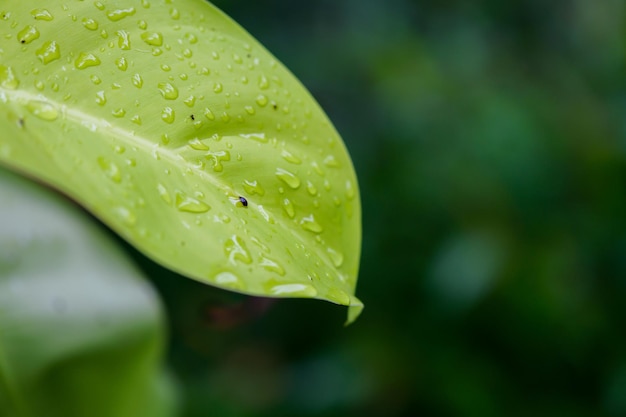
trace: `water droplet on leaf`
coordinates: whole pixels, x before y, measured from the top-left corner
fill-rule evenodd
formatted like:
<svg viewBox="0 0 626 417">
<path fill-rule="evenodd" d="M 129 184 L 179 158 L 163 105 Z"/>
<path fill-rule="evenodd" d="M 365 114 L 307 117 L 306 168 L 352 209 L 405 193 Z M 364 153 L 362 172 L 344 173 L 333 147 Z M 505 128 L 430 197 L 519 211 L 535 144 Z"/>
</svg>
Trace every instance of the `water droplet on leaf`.
<svg viewBox="0 0 626 417">
<path fill-rule="evenodd" d="M 323 232 L 323 228 L 315 219 L 314 215 L 312 214 L 308 216 L 301 219 L 300 224 L 302 228 L 308 231 L 319 234 L 319 233 Z"/>
<path fill-rule="evenodd" d="M 261 196 L 265 195 L 265 191 L 261 185 L 255 180 L 251 181 L 246 179 L 243 183 L 243 187 L 246 192 L 251 195 L 257 194 Z"/>
<path fill-rule="evenodd" d="M 214 280 L 216 284 L 237 290 L 242 290 L 244 287 L 244 283 L 236 275 L 231 272 L 225 272 L 221 272 L 214 276 Z"/>
<path fill-rule="evenodd" d="M 193 213 L 204 213 L 210 210 L 211 207 L 205 203 L 197 199 L 191 197 L 179 192 L 176 195 L 176 206 L 179 211 Z"/>
<path fill-rule="evenodd" d="M 215 120 L 215 117 L 211 110 L 207 108 L 205 108 L 204 113 L 205 117 L 209 120 L 211 121 Z"/>
<path fill-rule="evenodd" d="M 138 74 L 134 74 L 132 78 L 132 82 L 135 87 L 140 88 L 143 86 L 143 81 L 142 77 Z"/>
<path fill-rule="evenodd" d="M 161 119 L 165 122 L 169 124 L 172 124 L 175 120 L 175 114 L 174 110 L 170 107 L 165 107 L 162 111 L 161 115 Z"/>
<path fill-rule="evenodd" d="M 160 90 L 161 94 L 165 99 L 170 100 L 174 100 L 178 98 L 179 92 L 178 94 L 178 90 L 176 87 L 169 83 L 165 82 L 166 83 L 159 83 L 158 86 L 159 91 Z"/>
<path fill-rule="evenodd" d="M 37 20 L 49 21 L 53 20 L 53 15 L 46 9 L 35 9 L 31 11 L 31 15 Z"/>
<path fill-rule="evenodd" d="M 354 199 L 355 195 L 355 190 L 353 185 L 351 181 L 349 180 L 347 181 L 346 182 L 346 197 L 350 200 Z"/>
<path fill-rule="evenodd" d="M 118 47 L 123 50 L 131 50 L 130 34 L 124 30 L 120 30 L 117 32 L 118 38 Z"/>
<path fill-rule="evenodd" d="M 141 35 L 141 39 L 147 44 L 153 46 L 162 46 L 163 42 L 163 38 L 161 33 L 157 32 L 143 32 Z"/>
<path fill-rule="evenodd" d="M 267 105 L 268 101 L 267 97 L 261 94 L 259 95 L 258 95 L 256 99 L 256 103 L 261 107 L 265 107 Z"/>
<path fill-rule="evenodd" d="M 123 56 L 115 61 L 115 63 L 119 70 L 124 71 L 126 71 L 128 65 L 127 61 Z"/>
<path fill-rule="evenodd" d="M 263 267 L 266 271 L 273 272 L 281 276 L 285 276 L 285 271 L 283 267 L 276 261 L 264 256 L 262 256 L 260 260 L 259 265 Z"/>
<path fill-rule="evenodd" d="M 117 108 L 111 112 L 114 117 L 119 118 L 124 117 L 126 113 L 126 110 L 122 108 Z"/>
<path fill-rule="evenodd" d="M 81 52 L 76 60 L 74 64 L 76 68 L 81 70 L 86 68 L 95 66 L 100 65 L 101 61 L 98 57 L 90 53 Z"/>
<path fill-rule="evenodd" d="M 213 170 L 216 172 L 222 172 L 223 168 L 222 161 L 230 161 L 231 157 L 230 156 L 230 152 L 226 150 L 221 150 L 223 151 L 209 152 L 206 157 L 206 158 L 210 160 L 213 164 Z"/>
<path fill-rule="evenodd" d="M 103 171 L 107 177 L 116 183 L 120 183 L 122 179 L 121 172 L 119 168 L 114 162 L 110 161 L 103 157 L 99 157 L 97 160 L 98 164 Z"/>
<path fill-rule="evenodd" d="M 268 88 L 269 88 L 269 81 L 266 76 L 262 75 L 259 78 L 259 80 L 258 85 L 260 89 L 264 90 Z"/>
<path fill-rule="evenodd" d="M 333 288 L 330 288 L 328 291 L 327 296 L 330 300 L 337 303 L 341 305 L 350 305 L 351 301 L 351 299 L 350 295 L 341 290 Z"/>
<path fill-rule="evenodd" d="M 19 86 L 19 82 L 12 67 L 11 66 L 7 66 L 0 64 L 0 87 L 13 90 Z"/>
<path fill-rule="evenodd" d="M 340 268 L 343 264 L 344 260 L 344 256 L 341 252 L 337 251 L 332 248 L 328 247 L 327 252 L 332 262 L 335 267 Z"/>
<path fill-rule="evenodd" d="M 269 140 L 264 133 L 259 133 L 240 134 L 240 137 L 247 139 L 251 139 L 257 141 L 261 143 L 267 143 Z"/>
<path fill-rule="evenodd" d="M 199 139 L 197 138 L 193 138 L 195 139 L 191 139 L 188 143 L 192 149 L 199 150 L 209 150 L 209 147 Z"/>
<path fill-rule="evenodd" d="M 295 216 L 295 209 L 293 204 L 289 199 L 285 198 L 282 203 L 283 207 L 284 210 L 289 217 L 293 219 Z"/>
<path fill-rule="evenodd" d="M 113 209 L 115 213 L 122 222 L 128 227 L 132 227 L 136 224 L 137 218 L 134 212 L 127 208 L 122 206 Z"/>
<path fill-rule="evenodd" d="M 94 31 L 98 29 L 99 25 L 97 21 L 93 19 L 89 18 L 83 18 L 82 21 L 83 26 L 89 30 L 90 30 Z"/>
<path fill-rule="evenodd" d="M 20 43 L 25 44 L 31 43 L 31 42 L 40 37 L 40 34 L 36 27 L 28 25 L 17 34 L 17 38 Z"/>
<path fill-rule="evenodd" d="M 301 159 L 291 153 L 285 149 L 284 148 L 281 152 L 281 156 L 288 162 L 298 165 L 302 163 Z"/>
<path fill-rule="evenodd" d="M 184 104 L 188 106 L 189 107 L 193 107 L 195 103 L 196 99 L 196 97 L 192 95 L 190 96 L 184 100 Z"/>
<path fill-rule="evenodd" d="M 36 54 L 43 64 L 47 64 L 55 60 L 60 58 L 61 54 L 59 44 L 55 41 L 46 41 L 38 50 L 37 48 Z"/>
<path fill-rule="evenodd" d="M 34 101 L 28 101 L 27 108 L 33 115 L 43 120 L 50 121 L 55 121 L 58 117 L 58 110 L 53 104 L 43 101 L 32 100 Z"/>
<path fill-rule="evenodd" d="M 272 295 L 279 296 L 285 295 L 292 296 L 313 297 L 317 295 L 317 290 L 312 286 L 307 284 L 293 283 L 291 284 L 281 284 L 272 286 L 269 291 Z"/>
<path fill-rule="evenodd" d="M 328 167 L 336 168 L 340 167 L 340 164 L 336 159 L 334 155 L 329 155 L 324 159 L 323 163 Z"/>
<path fill-rule="evenodd" d="M 238 261 L 248 264 L 252 264 L 252 259 L 248 251 L 244 241 L 237 235 L 234 235 L 224 243 L 224 250 L 227 256 L 230 263 L 234 265 Z"/>
<path fill-rule="evenodd" d="M 318 192 L 317 188 L 315 186 L 311 181 L 307 181 L 307 189 L 308 193 L 312 196 L 316 196 Z"/>
<path fill-rule="evenodd" d="M 118 21 L 126 17 L 134 15 L 136 11 L 134 7 L 128 7 L 130 8 L 123 9 L 119 9 L 108 12 L 107 15 L 108 19 L 112 21 Z"/>
<path fill-rule="evenodd" d="M 286 170 L 281 168 L 277 168 L 275 175 L 279 179 L 289 186 L 290 188 L 295 189 L 299 188 L 301 184 L 301 180 L 294 174 Z"/>
<path fill-rule="evenodd" d="M 157 185 L 157 189 L 158 193 L 163 200 L 164 201 L 168 204 L 171 204 L 172 200 L 170 195 L 166 187 L 160 183 Z"/>
</svg>

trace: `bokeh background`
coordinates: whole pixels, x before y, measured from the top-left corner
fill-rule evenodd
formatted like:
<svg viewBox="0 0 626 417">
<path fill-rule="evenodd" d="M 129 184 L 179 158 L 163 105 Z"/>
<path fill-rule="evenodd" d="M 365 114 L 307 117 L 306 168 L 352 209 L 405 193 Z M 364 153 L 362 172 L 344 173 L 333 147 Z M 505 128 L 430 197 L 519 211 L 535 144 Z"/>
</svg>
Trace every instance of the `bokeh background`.
<svg viewBox="0 0 626 417">
<path fill-rule="evenodd" d="M 347 144 L 359 178 L 363 207 L 363 252 L 357 293 L 367 307 L 358 322 L 344 329 L 345 308 L 309 300 L 284 300 L 271 304 L 220 291 L 169 274 L 135 254 L 156 283 L 167 306 L 171 328 L 168 363 L 180 387 L 184 417 L 217 416 L 626 416 L 626 4 L 620 0 L 447 0 L 317 0 L 302 2 L 283 0 L 215 0 L 215 4 L 246 28 L 303 81 L 327 112 Z"/>
</svg>

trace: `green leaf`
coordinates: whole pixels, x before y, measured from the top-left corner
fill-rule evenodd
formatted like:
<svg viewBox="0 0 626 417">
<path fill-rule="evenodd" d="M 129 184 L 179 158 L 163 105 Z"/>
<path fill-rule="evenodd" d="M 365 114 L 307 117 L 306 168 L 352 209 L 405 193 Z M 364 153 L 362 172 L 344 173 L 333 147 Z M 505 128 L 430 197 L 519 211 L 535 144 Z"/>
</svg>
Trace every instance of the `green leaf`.
<svg viewBox="0 0 626 417">
<path fill-rule="evenodd" d="M 79 210 L 46 191 L 0 168 L 0 415 L 16 417 L 48 416 L 53 417 L 134 417 L 144 415 L 164 417 L 173 415 L 172 390 L 160 368 L 165 337 L 163 313 L 155 293 L 110 239 Z"/>
<path fill-rule="evenodd" d="M 24 0 L 4 4 L 0 14 L 0 162 L 44 181 L 70 195 L 144 253 L 169 268 L 200 281 L 239 292 L 262 296 L 319 298 L 350 307 L 349 322 L 359 314 L 363 304 L 354 296 L 360 255 L 361 211 L 356 176 L 343 142 L 318 105 L 291 73 L 239 26 L 213 6 L 201 0 L 174 1 L 46 2 Z"/>
</svg>

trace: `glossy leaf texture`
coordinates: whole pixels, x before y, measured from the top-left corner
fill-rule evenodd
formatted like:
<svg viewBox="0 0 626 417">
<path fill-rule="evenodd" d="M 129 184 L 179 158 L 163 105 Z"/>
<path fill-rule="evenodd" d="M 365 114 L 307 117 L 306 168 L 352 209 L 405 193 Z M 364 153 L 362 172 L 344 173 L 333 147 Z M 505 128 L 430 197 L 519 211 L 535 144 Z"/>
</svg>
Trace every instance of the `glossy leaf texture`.
<svg viewBox="0 0 626 417">
<path fill-rule="evenodd" d="M 45 189 L 0 168 L 0 415 L 15 417 L 47 416 L 52 417 L 110 416 L 129 417 L 144 415 L 167 417 L 176 415 L 173 386 L 162 369 L 165 334 L 164 313 L 155 292 L 112 240 L 79 209 Z"/>
<path fill-rule="evenodd" d="M 167 267 L 200 281 L 242 293 L 265 296 L 316 298 L 350 306 L 349 322 L 359 314 L 363 304 L 354 296 L 360 253 L 361 229 L 360 197 L 353 166 L 342 140 L 317 103 L 291 73 L 244 30 L 209 3 L 199 0 L 87 1 L 45 2 L 27 0 L 3 3 L 0 12 L 0 163 L 41 179 L 70 195 L 144 253 Z"/>
</svg>

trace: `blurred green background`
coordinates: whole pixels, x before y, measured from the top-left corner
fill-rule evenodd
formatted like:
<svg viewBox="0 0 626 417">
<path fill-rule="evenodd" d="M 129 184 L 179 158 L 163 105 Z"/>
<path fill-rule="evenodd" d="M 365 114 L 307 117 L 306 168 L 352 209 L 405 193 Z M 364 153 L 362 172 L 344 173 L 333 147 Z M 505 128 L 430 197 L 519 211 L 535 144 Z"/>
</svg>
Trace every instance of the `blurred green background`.
<svg viewBox="0 0 626 417">
<path fill-rule="evenodd" d="M 268 307 L 261 301 L 216 290 L 166 272 L 134 253 L 164 297 L 171 325 L 169 363 L 182 389 L 183 417 L 218 416 L 625 416 L 626 408 L 626 4 L 619 0 L 482 0 L 478 1 L 326 0 L 299 2 L 283 0 L 219 0 L 214 3 L 246 28 L 295 73 L 312 92 L 341 133 L 354 160 L 362 194 L 364 239 L 358 294 L 367 307 L 357 323 L 344 329 L 345 308 L 309 300 L 282 300 Z"/>
</svg>

